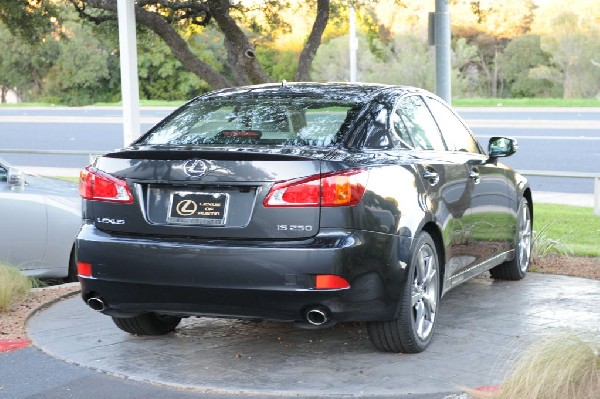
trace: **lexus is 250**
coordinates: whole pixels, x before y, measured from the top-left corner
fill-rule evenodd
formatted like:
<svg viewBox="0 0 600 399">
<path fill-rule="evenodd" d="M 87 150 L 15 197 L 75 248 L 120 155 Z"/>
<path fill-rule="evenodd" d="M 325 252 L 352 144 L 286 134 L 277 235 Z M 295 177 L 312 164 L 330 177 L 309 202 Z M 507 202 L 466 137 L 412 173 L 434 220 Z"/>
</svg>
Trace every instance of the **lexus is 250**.
<svg viewBox="0 0 600 399">
<path fill-rule="evenodd" d="M 183 317 L 199 316 L 282 321 L 313 328 L 330 326 L 337 322 L 363 321 L 374 346 L 382 351 L 412 353 L 422 351 L 430 344 L 438 318 L 440 298 L 455 286 L 489 269 L 493 278 L 517 280 L 524 277 L 529 266 L 533 209 L 532 196 L 527 180 L 498 160 L 517 151 L 517 141 L 506 137 L 493 137 L 484 151 L 466 125 L 447 104 L 429 92 L 417 88 L 367 84 L 284 83 L 227 89 L 203 95 L 182 106 L 128 147 L 102 156 L 80 173 L 84 223 L 77 239 L 78 270 L 84 300 L 94 309 L 112 317 L 118 327 L 131 334 L 154 335 L 172 332 Z"/>
</svg>

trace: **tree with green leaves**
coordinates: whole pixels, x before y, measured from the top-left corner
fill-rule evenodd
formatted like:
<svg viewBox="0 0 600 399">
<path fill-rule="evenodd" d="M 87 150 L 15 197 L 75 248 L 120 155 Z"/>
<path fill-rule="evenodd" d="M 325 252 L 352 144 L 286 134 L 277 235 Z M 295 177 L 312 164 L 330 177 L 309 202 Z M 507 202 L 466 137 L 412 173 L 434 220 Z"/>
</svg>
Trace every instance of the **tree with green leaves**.
<svg viewBox="0 0 600 399">
<path fill-rule="evenodd" d="M 534 16 L 533 11 L 535 7 L 532 0 L 506 0 L 502 1 L 490 0 L 454 0 L 452 9 L 453 27 L 453 32 L 456 36 L 466 38 L 472 43 L 476 44 L 479 50 L 479 67 L 485 78 L 481 80 L 489 87 L 489 95 L 497 98 L 500 87 L 498 58 L 511 39 L 529 32 Z"/>
<path fill-rule="evenodd" d="M 517 37 L 510 42 L 499 58 L 499 65 L 500 75 L 511 98 L 525 97 L 559 97 L 562 92 L 562 82 L 560 69 L 552 63 L 551 55 L 541 49 L 541 39 L 539 35 L 528 34 Z"/>
<path fill-rule="evenodd" d="M 309 0 L 305 2 L 266 0 L 243 1 L 239 0 L 135 0 L 134 6 L 137 25 L 152 32 L 163 41 L 184 69 L 194 74 L 213 89 L 225 87 L 268 82 L 279 76 L 288 76 L 292 71 L 294 80 L 310 80 L 311 67 L 327 26 L 345 19 L 348 2 L 344 0 Z M 48 21 L 53 17 L 60 22 L 59 8 L 67 4 L 78 13 L 81 18 L 102 25 L 116 21 L 117 0 L 15 0 L 0 3 L 0 20 L 5 20 L 11 29 L 33 39 L 53 28 Z M 312 16 L 312 23 L 308 31 L 301 50 L 297 53 L 274 54 L 266 43 L 268 39 L 295 28 L 281 16 L 290 10 Z M 221 34 L 225 57 L 221 63 L 216 65 L 192 48 L 189 39 L 193 36 L 202 36 L 216 29 Z M 356 8 L 372 5 L 374 0 L 354 0 Z M 402 0 L 393 0 L 398 6 L 402 6 Z"/>
<path fill-rule="evenodd" d="M 50 36 L 43 37 L 39 42 L 33 44 L 15 36 L 0 22 L 0 68 L 0 95 L 2 103 L 6 102 L 6 96 L 9 90 L 16 92 L 18 97 L 25 100 L 39 97 L 43 92 L 43 79 L 54 64 L 59 52 L 58 43 Z"/>
<path fill-rule="evenodd" d="M 251 10 L 260 9 L 267 24 L 276 20 L 280 11 L 289 6 L 289 2 L 268 0 L 253 2 L 251 6 L 241 1 L 215 0 L 189 1 L 184 0 L 137 0 L 134 6 L 137 23 L 160 37 L 183 67 L 196 75 L 213 88 L 268 82 L 272 80 L 258 61 L 257 52 L 246 27 L 258 26 L 257 18 L 252 17 Z M 220 70 L 195 54 L 181 33 L 190 27 L 205 28 L 211 25 L 216 26 L 223 35 L 223 44 L 227 55 L 225 67 Z M 316 0 L 316 12 L 313 26 L 299 57 L 297 79 L 307 80 L 311 64 L 320 43 L 321 37 L 329 19 L 330 0 Z M 22 26 L 14 21 L 34 12 L 35 16 L 51 14 L 56 3 L 48 0 L 35 0 L 34 6 L 26 6 L 31 2 L 23 0 L 16 0 L 21 6 L 1 4 L 0 18 L 11 20 L 11 26 L 23 32 L 34 32 L 40 28 L 28 23 Z M 101 24 L 116 19 L 117 4 L 116 0 L 63 0 L 71 5 L 82 18 Z M 8 13 L 19 14 L 19 17 L 7 17 Z"/>
<path fill-rule="evenodd" d="M 553 18 L 553 32 L 542 39 L 542 47 L 552 55 L 553 62 L 559 66 L 563 83 L 563 98 L 580 98 L 600 96 L 600 28 L 596 25 L 580 26 L 580 17 L 569 11 L 565 11 Z"/>
</svg>

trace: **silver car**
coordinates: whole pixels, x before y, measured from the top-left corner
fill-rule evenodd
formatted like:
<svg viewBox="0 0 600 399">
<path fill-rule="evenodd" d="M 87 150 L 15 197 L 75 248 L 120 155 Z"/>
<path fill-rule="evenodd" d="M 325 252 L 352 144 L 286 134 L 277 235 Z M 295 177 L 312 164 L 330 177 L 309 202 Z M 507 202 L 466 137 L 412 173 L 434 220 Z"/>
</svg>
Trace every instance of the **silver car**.
<svg viewBox="0 0 600 399">
<path fill-rule="evenodd" d="M 77 275 L 74 254 L 74 241 L 81 224 L 81 202 L 76 184 L 64 181 L 25 174 L 0 158 L 0 262 L 18 267 L 26 275 L 42 278 L 62 278 L 68 281 L 77 281 Z"/>
</svg>

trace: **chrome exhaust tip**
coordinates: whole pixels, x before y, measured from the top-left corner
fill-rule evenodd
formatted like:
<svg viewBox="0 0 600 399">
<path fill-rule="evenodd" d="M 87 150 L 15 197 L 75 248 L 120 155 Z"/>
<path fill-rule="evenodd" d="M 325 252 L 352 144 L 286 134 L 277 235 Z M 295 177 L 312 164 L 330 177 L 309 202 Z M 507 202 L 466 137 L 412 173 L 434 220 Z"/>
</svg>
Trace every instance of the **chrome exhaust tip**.
<svg viewBox="0 0 600 399">
<path fill-rule="evenodd" d="M 106 306 L 103 300 L 99 297 L 92 297 L 87 300 L 87 305 L 92 309 L 100 312 L 105 310 Z"/>
<path fill-rule="evenodd" d="M 328 309 L 322 306 L 320 306 L 307 310 L 305 317 L 308 323 L 315 326 L 320 326 L 328 322 L 330 318 Z"/>
</svg>

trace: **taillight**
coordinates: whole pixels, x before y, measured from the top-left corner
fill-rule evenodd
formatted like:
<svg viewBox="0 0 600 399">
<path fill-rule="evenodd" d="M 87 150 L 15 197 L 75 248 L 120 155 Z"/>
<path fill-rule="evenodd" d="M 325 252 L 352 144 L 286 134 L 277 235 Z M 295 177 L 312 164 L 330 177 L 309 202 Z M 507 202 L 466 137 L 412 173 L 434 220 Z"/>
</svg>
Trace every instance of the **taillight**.
<svg viewBox="0 0 600 399">
<path fill-rule="evenodd" d="M 83 199 L 102 201 L 108 202 L 129 203 L 133 203 L 133 197 L 126 181 L 107 174 L 94 167 L 89 166 L 80 171 L 79 193 Z"/>
<path fill-rule="evenodd" d="M 315 289 L 343 289 L 351 287 L 347 280 L 340 276 L 334 275 L 316 275 L 315 282 Z"/>
<path fill-rule="evenodd" d="M 367 183 L 368 171 L 360 169 L 346 170 L 316 175 L 304 178 L 281 182 L 274 184 L 263 202 L 265 207 L 321 207 L 352 206 L 358 204 L 362 198 Z"/>
</svg>

